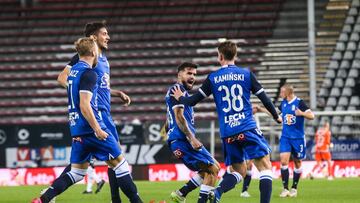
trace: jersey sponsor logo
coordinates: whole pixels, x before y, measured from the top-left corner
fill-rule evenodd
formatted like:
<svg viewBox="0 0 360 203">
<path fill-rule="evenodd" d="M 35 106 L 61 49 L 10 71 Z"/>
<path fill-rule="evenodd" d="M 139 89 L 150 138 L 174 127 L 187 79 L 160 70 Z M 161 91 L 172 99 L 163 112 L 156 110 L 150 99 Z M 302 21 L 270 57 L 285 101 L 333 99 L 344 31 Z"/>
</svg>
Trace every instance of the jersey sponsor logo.
<svg viewBox="0 0 360 203">
<path fill-rule="evenodd" d="M 232 73 L 223 75 L 217 76 L 215 76 L 214 79 L 215 84 L 226 81 L 244 81 L 244 74 L 235 74 Z"/>
<path fill-rule="evenodd" d="M 287 125 L 292 125 L 296 123 L 296 116 L 295 116 L 291 114 L 286 114 L 284 117 L 284 123 Z"/>
<path fill-rule="evenodd" d="M 110 78 L 109 74 L 105 73 L 104 74 L 101 78 L 101 81 L 100 88 L 110 89 Z"/>
<path fill-rule="evenodd" d="M 245 119 L 245 114 L 243 113 L 234 113 L 236 114 L 229 115 L 224 117 L 224 121 L 226 125 L 227 124 L 232 128 L 240 125 L 241 124 L 240 120 Z"/>
<path fill-rule="evenodd" d="M 76 120 L 79 119 L 79 115 L 78 112 L 70 112 L 69 115 L 69 120 L 70 126 L 75 126 L 76 124 Z"/>
<path fill-rule="evenodd" d="M 174 154 L 176 158 L 181 159 L 182 158 L 184 154 L 183 153 L 180 149 L 175 149 L 177 150 L 173 151 L 173 155 Z"/>
</svg>

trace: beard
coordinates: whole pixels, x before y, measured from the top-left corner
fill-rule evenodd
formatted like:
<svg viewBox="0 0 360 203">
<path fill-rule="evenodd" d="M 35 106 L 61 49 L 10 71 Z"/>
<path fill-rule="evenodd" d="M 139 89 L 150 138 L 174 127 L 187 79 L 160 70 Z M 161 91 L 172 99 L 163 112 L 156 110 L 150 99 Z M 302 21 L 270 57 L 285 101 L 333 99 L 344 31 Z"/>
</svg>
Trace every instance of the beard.
<svg viewBox="0 0 360 203">
<path fill-rule="evenodd" d="M 191 90 L 193 87 L 194 82 L 189 81 L 185 81 L 183 80 L 182 82 L 185 89 L 187 90 Z"/>
</svg>

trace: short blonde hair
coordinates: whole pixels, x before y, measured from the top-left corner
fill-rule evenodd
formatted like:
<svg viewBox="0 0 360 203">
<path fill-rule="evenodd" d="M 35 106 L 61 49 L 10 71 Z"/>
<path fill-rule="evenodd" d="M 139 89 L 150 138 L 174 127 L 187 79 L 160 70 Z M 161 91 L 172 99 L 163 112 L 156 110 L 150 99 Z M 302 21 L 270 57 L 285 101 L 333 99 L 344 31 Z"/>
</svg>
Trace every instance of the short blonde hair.
<svg viewBox="0 0 360 203">
<path fill-rule="evenodd" d="M 283 88 L 288 92 L 286 93 L 290 95 L 294 93 L 294 89 L 293 85 L 292 85 L 288 83 L 285 84 L 281 87 Z"/>
<path fill-rule="evenodd" d="M 96 49 L 96 45 L 95 41 L 92 38 L 88 37 L 83 37 L 85 38 L 80 38 L 73 44 L 75 44 L 75 48 L 79 55 L 80 56 L 93 56 L 93 50 Z"/>
</svg>

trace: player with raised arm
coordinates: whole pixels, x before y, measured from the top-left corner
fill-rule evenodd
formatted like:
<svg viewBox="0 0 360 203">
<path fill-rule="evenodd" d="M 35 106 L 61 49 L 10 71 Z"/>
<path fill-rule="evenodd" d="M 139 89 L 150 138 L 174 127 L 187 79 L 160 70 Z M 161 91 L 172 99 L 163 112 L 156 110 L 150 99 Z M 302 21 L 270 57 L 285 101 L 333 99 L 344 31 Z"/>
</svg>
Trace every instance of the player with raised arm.
<svg viewBox="0 0 360 203">
<path fill-rule="evenodd" d="M 229 167 L 230 171 L 224 174 L 221 182 L 214 192 L 215 195 L 214 202 L 219 202 L 222 194 L 234 188 L 236 184 L 240 182 L 246 173 L 245 152 L 250 159 L 254 159 L 254 164 L 260 172 L 260 184 L 259 188 L 261 193 L 260 202 L 265 203 L 270 202 L 272 190 L 272 177 L 271 164 L 269 154 L 271 150 L 253 118 L 252 109 L 250 98 L 251 92 L 257 96 L 268 110 L 276 121 L 280 123 L 281 119 L 278 115 L 273 104 L 266 94 L 264 90 L 253 74 L 248 69 L 239 67 L 235 65 L 237 50 L 236 44 L 231 41 L 224 41 L 218 47 L 218 60 L 221 65 L 220 69 L 209 74 L 198 91 L 192 97 L 185 97 L 180 88 L 175 88 L 172 95 L 182 104 L 193 106 L 205 98 L 213 94 L 214 100 L 218 114 L 218 118 L 220 125 L 220 134 L 222 139 L 225 163 Z"/>
<path fill-rule="evenodd" d="M 72 185 L 82 180 L 86 174 L 89 164 L 88 162 L 92 156 L 101 161 L 105 161 L 116 173 L 117 183 L 129 199 L 131 203 L 137 203 L 142 202 L 138 194 L 136 186 L 133 181 L 129 170 L 129 166 L 123 155 L 116 139 L 107 128 L 99 114 L 97 104 L 98 95 L 97 74 L 92 67 L 96 67 L 98 56 L 98 47 L 92 38 L 81 38 L 75 42 L 76 49 L 79 55 L 79 62 L 72 67 L 68 77 L 68 104 L 70 133 L 72 137 L 72 146 L 70 162 L 71 162 L 71 170 L 57 178 L 45 193 L 39 198 L 34 199 L 31 203 L 47 203 L 55 197 L 63 192 Z"/>
<path fill-rule="evenodd" d="M 186 105 L 180 104 L 175 98 L 170 96 L 171 92 L 175 86 L 178 87 L 185 92 L 185 97 L 190 95 L 186 92 L 192 89 L 195 82 L 195 78 L 197 71 L 197 65 L 192 63 L 185 62 L 178 66 L 177 73 L 178 71 L 177 79 L 178 77 L 177 83 L 171 86 L 168 91 L 165 98 L 167 107 L 167 133 L 168 137 L 167 141 L 170 149 L 172 151 L 176 158 L 180 159 L 190 170 L 199 172 L 194 176 L 181 188 L 171 193 L 171 199 L 175 202 L 181 203 L 185 201 L 186 195 L 193 190 L 200 186 L 200 190 L 198 203 L 206 203 L 209 197 L 209 193 L 213 190 L 215 185 L 220 166 L 203 145 L 195 136 L 194 115 L 193 107 Z"/>
<path fill-rule="evenodd" d="M 279 148 L 280 154 L 281 170 L 281 174 L 283 186 L 283 190 L 280 194 L 280 197 L 286 197 L 288 196 L 293 197 L 297 197 L 297 187 L 302 173 L 301 160 L 305 158 L 306 154 L 306 147 L 304 129 L 304 122 L 305 118 L 310 120 L 314 119 L 314 115 L 310 108 L 309 109 L 303 100 L 295 96 L 293 86 L 289 84 L 286 84 L 281 87 L 280 95 L 283 99 L 280 105 L 279 109 L 281 112 L 283 123 L 282 133 L 280 139 Z M 292 155 L 295 167 L 294 170 L 292 190 L 290 192 L 289 190 L 288 184 L 289 180 L 289 173 L 288 166 L 290 159 L 291 154 Z"/>
<path fill-rule="evenodd" d="M 318 129 L 315 135 L 315 156 L 316 164 L 313 168 L 310 174 L 311 179 L 312 178 L 315 171 L 323 168 L 322 165 L 322 161 L 326 161 L 328 168 L 328 180 L 333 180 L 333 171 L 331 161 L 331 155 L 330 151 L 331 143 L 331 136 L 330 125 L 328 121 L 326 121 L 323 126 Z"/>
<path fill-rule="evenodd" d="M 105 52 L 108 48 L 108 43 L 110 39 L 105 22 L 92 22 L 86 24 L 84 31 L 84 36 L 93 38 L 96 42 L 99 48 L 99 52 L 98 63 L 94 69 L 98 76 L 98 84 L 99 88 L 98 93 L 98 108 L 102 118 L 105 124 L 115 137 L 116 140 L 119 141 L 119 136 L 114 122 L 110 113 L 111 107 L 111 96 L 120 97 L 125 104 L 126 105 L 130 105 L 131 101 L 130 97 L 123 92 L 123 91 L 111 89 L 110 86 L 110 67 Z M 111 195 L 112 203 L 121 203 L 120 196 L 118 186 L 116 183 L 116 178 L 113 170 L 109 167 L 108 172 L 109 182 L 111 191 Z M 70 72 L 72 66 L 78 62 L 79 58 L 78 54 L 75 54 L 68 65 L 64 69 L 59 75 L 58 80 L 59 84 L 66 88 L 68 84 L 67 83 L 67 78 Z M 66 173 L 70 170 L 71 166 L 68 165 L 63 173 Z"/>
</svg>

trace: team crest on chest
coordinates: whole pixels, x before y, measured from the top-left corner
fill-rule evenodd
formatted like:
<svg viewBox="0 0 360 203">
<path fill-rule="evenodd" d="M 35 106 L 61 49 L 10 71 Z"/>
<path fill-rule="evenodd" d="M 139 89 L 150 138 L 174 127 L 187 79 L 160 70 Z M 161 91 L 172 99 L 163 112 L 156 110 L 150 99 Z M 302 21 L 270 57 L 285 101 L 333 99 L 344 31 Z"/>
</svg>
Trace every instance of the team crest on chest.
<svg viewBox="0 0 360 203">
<path fill-rule="evenodd" d="M 296 123 L 296 116 L 295 116 L 292 114 L 286 114 L 284 117 L 284 123 L 287 125 L 292 125 Z"/>
</svg>

